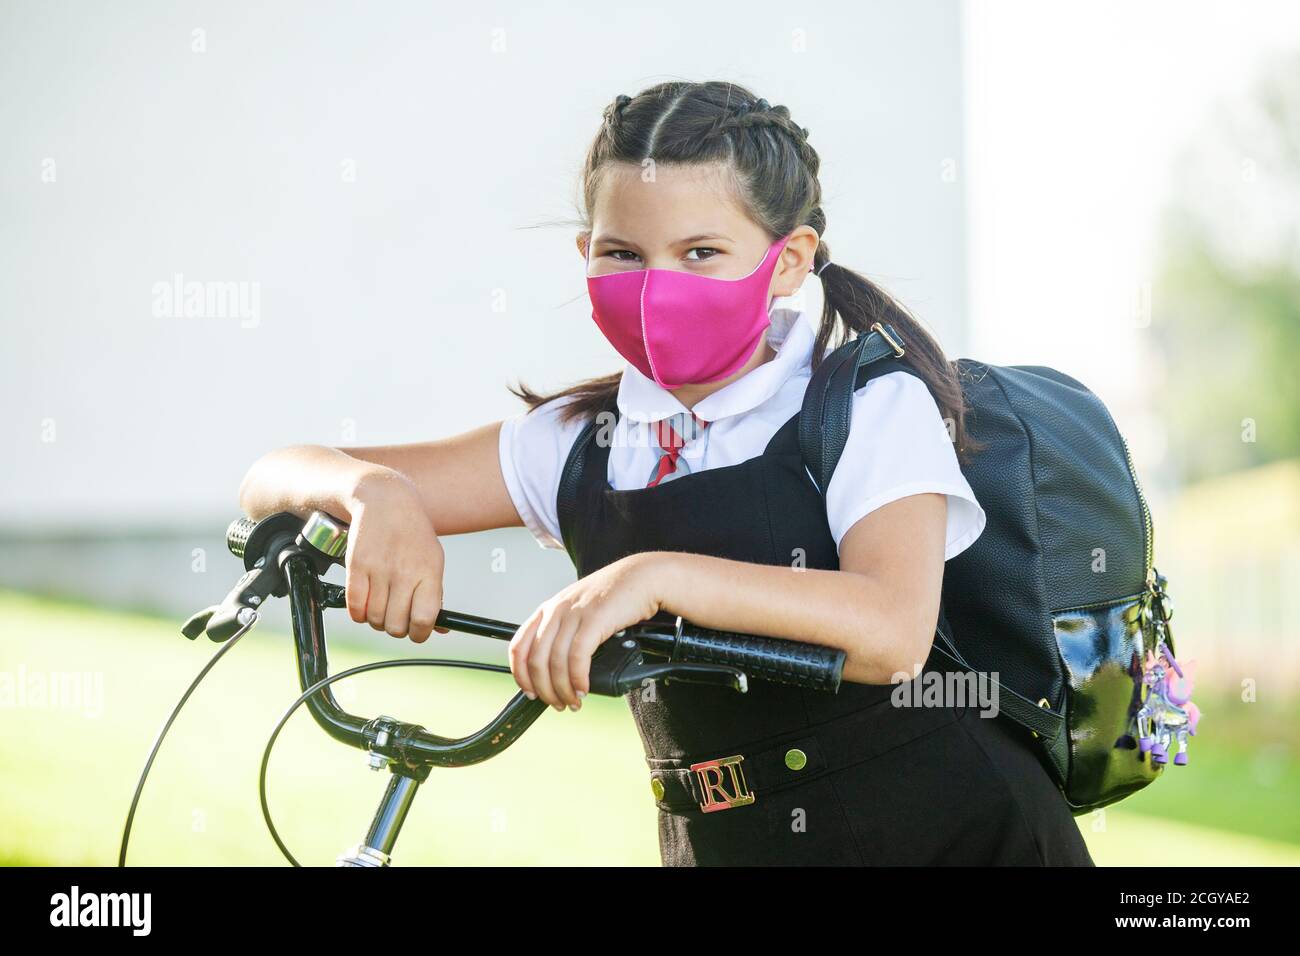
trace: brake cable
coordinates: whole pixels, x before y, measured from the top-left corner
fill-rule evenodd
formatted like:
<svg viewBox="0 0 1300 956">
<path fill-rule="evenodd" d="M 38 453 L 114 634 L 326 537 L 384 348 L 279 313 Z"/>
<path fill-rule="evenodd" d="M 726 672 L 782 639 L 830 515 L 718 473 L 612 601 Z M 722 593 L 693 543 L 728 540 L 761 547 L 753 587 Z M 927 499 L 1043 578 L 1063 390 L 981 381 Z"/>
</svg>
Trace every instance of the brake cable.
<svg viewBox="0 0 1300 956">
<path fill-rule="evenodd" d="M 264 821 L 279 850 L 293 867 L 302 867 L 280 838 L 271 816 L 267 799 L 266 778 L 271 753 L 281 731 L 293 714 L 315 693 L 339 680 L 365 672 L 388 668 L 412 666 L 444 666 L 504 673 L 511 673 L 510 667 L 480 662 L 433 659 L 396 659 L 359 665 L 325 678 L 308 688 L 284 713 L 271 733 L 264 751 L 259 774 L 259 794 Z M 158 733 L 138 780 L 125 824 L 119 852 L 118 867 L 125 867 L 129 841 L 138 804 L 147 779 L 164 739 L 190 697 L 222 657 L 242 639 L 256 621 L 252 621 L 242 627 L 216 651 L 187 688 L 172 710 Z"/>
<path fill-rule="evenodd" d="M 265 747 L 259 775 L 259 794 L 264 821 L 274 841 L 282 854 L 293 867 L 302 867 L 281 839 L 271 817 L 267 798 L 266 779 L 270 756 L 281 731 L 296 710 L 318 691 L 342 679 L 369 671 L 396 667 L 419 666 L 440 666 L 489 671 L 503 673 L 512 673 L 508 666 L 480 662 L 439 659 L 397 659 L 363 664 L 324 678 L 304 691 L 282 716 L 272 732 Z"/>
<path fill-rule="evenodd" d="M 150 771 L 165 737 L 184 706 L 202 681 L 217 663 L 251 628 L 257 620 L 253 619 L 240 627 L 238 631 L 218 649 L 194 679 L 174 707 L 158 733 L 137 783 L 127 817 L 119 850 L 118 867 L 125 867 L 129 839 L 137 806 Z"/>
</svg>

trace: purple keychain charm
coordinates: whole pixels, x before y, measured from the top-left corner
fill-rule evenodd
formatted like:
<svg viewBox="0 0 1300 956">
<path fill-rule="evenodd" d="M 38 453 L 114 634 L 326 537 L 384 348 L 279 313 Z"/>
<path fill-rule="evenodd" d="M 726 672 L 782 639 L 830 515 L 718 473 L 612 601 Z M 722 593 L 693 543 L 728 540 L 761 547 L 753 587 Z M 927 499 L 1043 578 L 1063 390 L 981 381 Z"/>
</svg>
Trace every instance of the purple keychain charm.
<svg viewBox="0 0 1300 956">
<path fill-rule="evenodd" d="M 1170 748 L 1177 743 L 1174 765 L 1187 765 L 1188 736 L 1195 736 L 1200 715 L 1199 708 L 1191 701 L 1195 661 L 1180 665 L 1162 639 L 1155 653 L 1148 651 L 1143 672 L 1142 705 L 1135 716 L 1137 743 L 1142 754 L 1149 753 L 1153 764 L 1168 763 Z"/>
<path fill-rule="evenodd" d="M 1169 625 L 1172 615 L 1172 606 L 1165 588 L 1166 578 L 1152 569 L 1149 578 L 1149 596 L 1142 610 L 1143 628 L 1151 637 L 1155 647 L 1146 654 L 1140 679 L 1135 688 L 1135 711 L 1130 720 L 1129 731 L 1117 745 L 1128 748 L 1137 747 L 1140 761 L 1149 754 L 1153 765 L 1167 765 L 1171 749 L 1175 749 L 1174 765 L 1187 765 L 1188 736 L 1196 736 L 1200 713 L 1199 708 L 1191 701 L 1196 661 L 1181 663 L 1173 655 Z"/>
</svg>

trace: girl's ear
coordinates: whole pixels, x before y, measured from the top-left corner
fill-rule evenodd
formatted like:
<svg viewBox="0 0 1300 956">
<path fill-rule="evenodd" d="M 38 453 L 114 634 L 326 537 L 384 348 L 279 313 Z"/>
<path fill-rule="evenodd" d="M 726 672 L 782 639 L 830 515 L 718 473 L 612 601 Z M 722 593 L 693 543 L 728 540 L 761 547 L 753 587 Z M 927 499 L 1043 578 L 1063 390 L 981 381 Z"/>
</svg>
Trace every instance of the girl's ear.
<svg viewBox="0 0 1300 956">
<path fill-rule="evenodd" d="M 801 286 L 813 264 L 815 254 L 820 242 L 819 234 L 811 226 L 802 225 L 793 230 L 781 253 L 777 268 L 774 273 L 773 294 L 777 296 L 787 296 L 795 294 Z"/>
<path fill-rule="evenodd" d="M 580 255 L 585 261 L 588 257 L 587 253 L 590 236 L 590 232 L 580 232 L 576 238 L 576 244 Z"/>
</svg>

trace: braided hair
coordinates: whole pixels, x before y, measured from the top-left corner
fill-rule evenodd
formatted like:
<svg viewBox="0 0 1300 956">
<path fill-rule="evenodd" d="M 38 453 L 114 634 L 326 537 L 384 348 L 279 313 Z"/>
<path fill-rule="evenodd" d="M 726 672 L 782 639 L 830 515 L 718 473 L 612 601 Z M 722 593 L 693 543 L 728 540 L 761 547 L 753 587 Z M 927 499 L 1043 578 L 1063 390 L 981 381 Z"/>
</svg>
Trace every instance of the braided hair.
<svg viewBox="0 0 1300 956">
<path fill-rule="evenodd" d="M 617 164 L 720 164 L 734 178 L 736 198 L 773 241 L 806 224 L 823 237 L 828 226 L 819 179 L 820 157 L 809 141 L 809 130 L 795 123 L 787 106 L 773 105 L 735 83 L 711 82 L 664 82 L 632 96 L 620 93 L 603 111 L 603 124 L 590 145 L 582 171 L 582 217 L 588 228 L 603 175 Z M 813 352 L 814 369 L 827 350 L 869 330 L 874 322 L 889 322 L 907 343 L 904 358 L 926 383 L 949 426 L 961 461 L 982 446 L 966 435 L 964 400 L 957 370 L 928 331 L 892 297 L 858 272 L 831 261 L 831 250 L 823 240 L 816 250 L 813 267 L 825 287 L 824 306 Z M 574 399 L 561 411 L 564 419 L 587 418 L 606 405 L 617 391 L 621 372 L 586 381 L 553 395 L 537 395 L 521 385 L 511 390 L 533 407 L 561 396 Z"/>
</svg>

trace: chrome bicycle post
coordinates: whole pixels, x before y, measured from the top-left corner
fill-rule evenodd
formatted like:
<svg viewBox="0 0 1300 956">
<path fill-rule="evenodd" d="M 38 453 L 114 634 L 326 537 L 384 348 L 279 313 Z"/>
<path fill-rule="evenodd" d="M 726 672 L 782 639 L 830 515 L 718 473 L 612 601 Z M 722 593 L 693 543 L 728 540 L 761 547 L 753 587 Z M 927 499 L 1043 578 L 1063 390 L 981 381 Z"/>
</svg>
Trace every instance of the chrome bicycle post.
<svg viewBox="0 0 1300 956">
<path fill-rule="evenodd" d="M 391 776 L 384 795 L 364 842 L 350 849 L 336 860 L 337 866 L 378 868 L 389 865 L 396 840 L 419 785 L 419 780 L 395 772 Z"/>
</svg>

